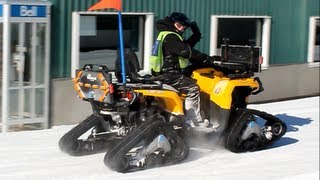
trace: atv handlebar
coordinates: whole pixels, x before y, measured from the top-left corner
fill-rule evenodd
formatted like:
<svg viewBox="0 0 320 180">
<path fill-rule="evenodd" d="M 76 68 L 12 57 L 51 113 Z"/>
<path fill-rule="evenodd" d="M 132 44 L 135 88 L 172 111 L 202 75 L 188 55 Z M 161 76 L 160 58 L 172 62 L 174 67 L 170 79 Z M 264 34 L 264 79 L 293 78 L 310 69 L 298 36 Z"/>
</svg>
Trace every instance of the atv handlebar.
<svg viewBox="0 0 320 180">
<path fill-rule="evenodd" d="M 215 57 L 211 57 L 209 62 L 204 62 L 210 67 L 212 67 L 217 70 L 222 72 L 228 77 L 232 79 L 239 78 L 248 78 L 254 76 L 254 73 L 248 68 L 248 64 L 240 62 L 231 62 L 220 60 L 213 60 L 218 58 L 217 57 L 216 55 Z"/>
</svg>

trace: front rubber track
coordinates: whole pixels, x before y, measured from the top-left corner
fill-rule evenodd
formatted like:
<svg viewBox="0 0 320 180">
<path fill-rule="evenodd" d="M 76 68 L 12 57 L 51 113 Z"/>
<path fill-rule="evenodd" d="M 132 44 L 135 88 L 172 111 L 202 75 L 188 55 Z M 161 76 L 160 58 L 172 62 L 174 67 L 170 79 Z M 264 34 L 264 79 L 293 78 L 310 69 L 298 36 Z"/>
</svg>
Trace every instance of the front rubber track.
<svg viewBox="0 0 320 180">
<path fill-rule="evenodd" d="M 287 127 L 285 123 L 278 118 L 272 115 L 265 112 L 260 111 L 251 109 L 240 109 L 238 110 L 237 111 L 237 115 L 235 116 L 235 120 L 229 130 L 226 134 L 225 141 L 225 147 L 231 151 L 236 153 L 250 151 L 255 151 L 267 148 L 268 147 L 278 140 L 286 133 L 287 129 Z M 242 144 L 242 141 L 240 137 L 243 130 L 243 127 L 245 127 L 247 123 L 249 118 L 251 115 L 255 115 L 260 117 L 266 120 L 266 125 L 268 124 L 270 125 L 276 123 L 277 123 L 281 124 L 282 128 L 281 133 L 280 131 L 279 135 L 274 135 L 272 139 L 270 140 L 265 139 L 260 139 L 259 145 L 257 147 L 253 147 L 249 149 L 244 148 Z"/>
</svg>

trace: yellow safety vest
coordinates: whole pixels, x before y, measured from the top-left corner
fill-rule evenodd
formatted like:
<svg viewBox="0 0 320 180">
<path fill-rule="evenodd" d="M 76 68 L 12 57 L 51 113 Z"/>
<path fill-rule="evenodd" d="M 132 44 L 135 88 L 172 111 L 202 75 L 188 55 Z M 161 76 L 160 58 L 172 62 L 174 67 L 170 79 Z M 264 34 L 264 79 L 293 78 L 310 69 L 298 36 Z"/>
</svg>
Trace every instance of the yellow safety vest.
<svg viewBox="0 0 320 180">
<path fill-rule="evenodd" d="M 153 44 L 151 56 L 150 60 L 150 64 L 151 70 L 158 73 L 159 71 L 160 73 L 163 63 L 163 54 L 162 49 L 163 41 L 168 34 L 174 34 L 178 36 L 181 41 L 183 41 L 183 38 L 177 33 L 169 31 L 163 31 L 161 32 L 160 32 L 155 43 Z M 186 68 L 189 64 L 189 59 L 178 57 L 179 61 L 179 65 L 181 69 L 182 69 Z"/>
</svg>

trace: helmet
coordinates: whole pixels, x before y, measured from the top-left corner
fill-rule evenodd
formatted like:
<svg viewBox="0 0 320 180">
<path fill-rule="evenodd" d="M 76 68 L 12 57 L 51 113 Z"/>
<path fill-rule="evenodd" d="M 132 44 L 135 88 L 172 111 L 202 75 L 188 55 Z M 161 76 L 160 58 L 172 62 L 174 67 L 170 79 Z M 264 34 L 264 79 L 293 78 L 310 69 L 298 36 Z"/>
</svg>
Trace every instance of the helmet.
<svg viewBox="0 0 320 180">
<path fill-rule="evenodd" d="M 191 23 L 190 19 L 184 14 L 179 12 L 174 12 L 169 16 L 169 20 L 173 22 L 178 22 L 185 26 L 189 27 Z"/>
</svg>

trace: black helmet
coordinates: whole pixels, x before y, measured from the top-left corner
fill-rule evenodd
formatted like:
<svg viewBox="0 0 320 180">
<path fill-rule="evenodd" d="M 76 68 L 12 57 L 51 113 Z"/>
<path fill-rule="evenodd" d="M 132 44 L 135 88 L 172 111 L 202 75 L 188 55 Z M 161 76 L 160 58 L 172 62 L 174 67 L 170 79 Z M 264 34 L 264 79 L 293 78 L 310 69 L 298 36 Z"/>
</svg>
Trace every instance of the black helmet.
<svg viewBox="0 0 320 180">
<path fill-rule="evenodd" d="M 186 26 L 189 27 L 191 23 L 190 19 L 184 14 L 179 12 L 174 12 L 169 16 L 169 20 L 173 22 L 177 22 L 181 23 L 181 24 Z"/>
</svg>

